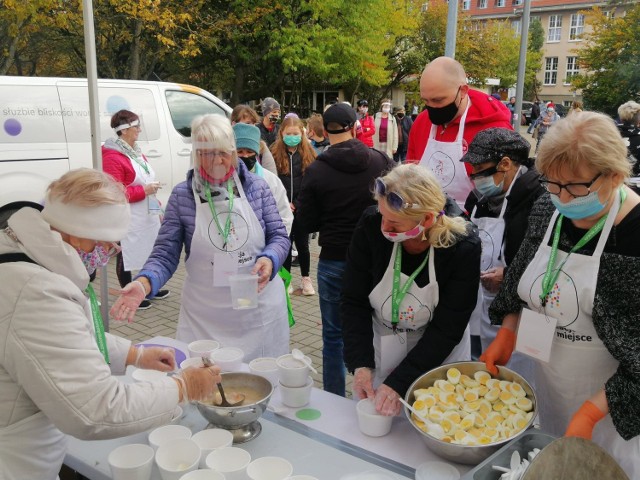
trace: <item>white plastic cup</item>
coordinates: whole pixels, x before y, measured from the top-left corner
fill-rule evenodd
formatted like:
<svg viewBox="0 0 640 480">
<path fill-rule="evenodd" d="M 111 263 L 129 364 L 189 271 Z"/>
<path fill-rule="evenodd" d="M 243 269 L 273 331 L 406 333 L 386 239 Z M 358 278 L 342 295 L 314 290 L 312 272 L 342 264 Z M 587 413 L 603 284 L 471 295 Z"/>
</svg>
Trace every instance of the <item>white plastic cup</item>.
<svg viewBox="0 0 640 480">
<path fill-rule="evenodd" d="M 310 370 L 308 366 L 301 360 L 295 359 L 292 354 L 286 354 L 277 358 L 278 376 L 280 384 L 289 387 L 302 387 L 306 385 Z M 310 358 L 305 357 L 310 362 Z"/>
<path fill-rule="evenodd" d="M 393 419 L 393 416 L 385 416 L 378 413 L 375 408 L 375 402 L 371 399 L 367 398 L 359 401 L 356 405 L 359 429 L 364 434 L 368 436 L 377 437 L 384 436 L 390 432 Z"/>
<path fill-rule="evenodd" d="M 250 274 L 238 274 L 229 276 L 232 304 L 232 308 L 237 310 L 252 309 L 257 308 L 258 304 L 258 276 Z"/>
<path fill-rule="evenodd" d="M 182 417 L 184 412 L 181 406 L 177 406 L 174 410 L 172 418 L 169 423 L 174 425 L 179 423 Z"/>
<path fill-rule="evenodd" d="M 290 462 L 283 458 L 274 456 L 268 456 L 266 457 L 262 457 L 252 461 L 247 467 L 247 475 L 252 480 L 287 480 L 293 472 L 293 467 Z"/>
<path fill-rule="evenodd" d="M 251 373 L 262 376 L 268 379 L 272 384 L 272 385 L 277 386 L 279 382 L 279 376 L 277 363 L 277 359 L 272 357 L 262 357 L 252 360 L 249 364 L 249 368 Z"/>
<path fill-rule="evenodd" d="M 157 451 L 159 447 L 165 444 L 166 442 L 178 439 L 187 439 L 191 438 L 192 434 L 191 430 L 188 427 L 180 425 L 173 425 L 169 424 L 155 429 L 150 432 L 148 439 L 149 443 L 153 449 Z"/>
<path fill-rule="evenodd" d="M 207 456 L 213 451 L 220 448 L 232 446 L 233 440 L 233 434 L 227 430 L 216 428 L 206 429 L 196 433 L 191 437 L 193 441 L 197 443 L 201 450 L 201 457 L 199 465 L 199 468 L 207 468 L 206 461 Z"/>
<path fill-rule="evenodd" d="M 221 473 L 210 469 L 201 469 L 189 472 L 181 477 L 180 480 L 225 480 L 225 476 Z"/>
<path fill-rule="evenodd" d="M 152 447 L 142 444 L 127 444 L 116 448 L 108 455 L 108 463 L 114 480 L 149 480 L 151 476 L 154 454 L 155 453 Z"/>
<path fill-rule="evenodd" d="M 192 358 L 187 358 L 180 363 L 180 369 L 184 370 L 185 369 L 191 367 L 195 367 L 197 368 L 204 367 L 204 363 L 202 361 L 201 357 L 190 357 Z"/>
<path fill-rule="evenodd" d="M 158 448 L 155 455 L 156 462 L 161 476 L 163 480 L 178 480 L 187 473 L 198 469 L 199 462 L 201 453 L 200 448 L 193 440 L 185 438 L 180 438 L 167 441 Z"/>
<path fill-rule="evenodd" d="M 312 389 L 314 384 L 312 379 L 309 375 L 305 385 L 301 387 L 289 387 L 282 384 L 279 385 L 282 403 L 287 406 L 295 408 L 304 406 L 309 403 Z"/>
<path fill-rule="evenodd" d="M 207 456 L 206 461 L 207 467 L 223 474 L 226 480 L 247 480 L 246 470 L 251 460 L 251 454 L 242 448 L 234 447 L 224 447 L 213 451 Z"/>
<path fill-rule="evenodd" d="M 220 367 L 223 372 L 233 372 L 241 370 L 244 357 L 244 353 L 240 348 L 234 347 L 222 347 L 212 352 L 210 356 L 213 362 Z"/>
<path fill-rule="evenodd" d="M 209 357 L 212 352 L 220 348 L 220 343 L 214 340 L 210 340 L 197 340 L 188 344 L 188 348 L 190 357 Z"/>
</svg>

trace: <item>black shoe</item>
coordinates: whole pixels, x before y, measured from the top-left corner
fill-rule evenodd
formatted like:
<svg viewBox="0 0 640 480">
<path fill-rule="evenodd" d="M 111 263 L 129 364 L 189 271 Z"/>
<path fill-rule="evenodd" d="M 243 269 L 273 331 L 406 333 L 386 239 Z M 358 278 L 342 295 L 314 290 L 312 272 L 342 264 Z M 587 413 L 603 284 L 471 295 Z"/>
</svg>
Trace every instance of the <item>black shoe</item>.
<svg viewBox="0 0 640 480">
<path fill-rule="evenodd" d="M 148 309 L 152 306 L 150 301 L 145 299 L 139 304 L 138 309 L 139 310 L 144 310 Z"/>
<path fill-rule="evenodd" d="M 170 291 L 168 290 L 159 290 L 155 296 L 152 298 L 157 299 L 162 299 L 166 298 L 170 295 Z"/>
<path fill-rule="evenodd" d="M 296 257 L 292 260 L 291 265 L 294 266 L 299 267 L 300 265 L 298 257 Z"/>
</svg>

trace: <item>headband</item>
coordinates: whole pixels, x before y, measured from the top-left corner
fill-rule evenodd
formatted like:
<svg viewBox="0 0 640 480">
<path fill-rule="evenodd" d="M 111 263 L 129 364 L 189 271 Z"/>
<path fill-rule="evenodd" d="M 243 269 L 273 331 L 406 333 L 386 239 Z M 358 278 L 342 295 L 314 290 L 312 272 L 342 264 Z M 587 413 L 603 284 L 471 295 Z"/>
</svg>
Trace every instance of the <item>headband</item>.
<svg viewBox="0 0 640 480">
<path fill-rule="evenodd" d="M 114 128 L 114 130 L 116 133 L 125 129 L 141 125 L 139 120 L 136 120 L 130 123 L 122 124 Z"/>
</svg>

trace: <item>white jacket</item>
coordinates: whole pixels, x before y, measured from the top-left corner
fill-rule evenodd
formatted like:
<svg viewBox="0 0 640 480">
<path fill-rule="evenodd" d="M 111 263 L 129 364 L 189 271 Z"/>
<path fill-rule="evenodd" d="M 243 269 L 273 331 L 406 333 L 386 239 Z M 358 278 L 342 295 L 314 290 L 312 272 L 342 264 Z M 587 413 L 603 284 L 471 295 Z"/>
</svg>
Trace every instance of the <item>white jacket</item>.
<svg viewBox="0 0 640 480">
<path fill-rule="evenodd" d="M 283 184 L 279 177 L 262 166 L 260 166 L 256 163 L 255 168 L 255 174 L 262 177 L 267 183 L 275 199 L 277 206 L 279 212 L 285 227 L 288 235 L 291 235 L 292 225 L 294 219 L 294 215 L 291 209 L 287 194 Z"/>
<path fill-rule="evenodd" d="M 375 133 L 373 137 L 374 143 L 374 148 L 385 152 L 392 160 L 394 151 L 397 151 L 398 145 L 398 127 L 395 116 L 388 114 L 387 131 L 387 136 L 386 149 L 382 150 L 379 139 L 380 125 L 382 117 L 382 112 L 377 112 L 374 120 L 375 128 Z"/>
<path fill-rule="evenodd" d="M 39 264 L 19 262 L 0 264 L 0 340 L 0 480 L 45 480 L 56 479 L 66 452 L 66 433 L 81 439 L 106 439 L 134 434 L 169 422 L 178 403 L 178 387 L 170 377 L 155 383 L 124 384 L 112 375 L 124 373 L 130 341 L 107 334 L 111 366 L 106 364 L 97 346 L 87 299 L 83 293 L 89 281 L 88 275 L 75 249 L 63 241 L 60 234 L 51 230 L 38 211 L 31 208 L 23 208 L 8 219 L 13 235 L 0 231 L 0 254 L 23 252 Z"/>
</svg>

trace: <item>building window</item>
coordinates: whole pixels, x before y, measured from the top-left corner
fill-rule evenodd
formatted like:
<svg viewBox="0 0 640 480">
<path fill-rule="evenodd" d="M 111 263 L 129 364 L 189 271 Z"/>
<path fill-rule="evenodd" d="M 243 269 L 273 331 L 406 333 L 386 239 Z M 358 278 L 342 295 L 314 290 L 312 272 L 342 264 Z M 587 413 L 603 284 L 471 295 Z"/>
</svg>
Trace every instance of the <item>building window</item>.
<svg viewBox="0 0 640 480">
<path fill-rule="evenodd" d="M 574 56 L 568 56 L 567 59 L 565 84 L 570 84 L 573 77 L 579 74 L 578 57 Z"/>
<path fill-rule="evenodd" d="M 548 42 L 558 42 L 561 40 L 562 20 L 562 15 L 549 15 L 549 25 L 547 39 Z"/>
<path fill-rule="evenodd" d="M 563 102 L 563 106 L 568 107 L 566 108 L 571 108 L 573 104 L 573 101 L 571 100 L 564 100 Z"/>
<path fill-rule="evenodd" d="M 495 6 L 498 7 L 505 7 L 505 0 L 495 0 Z"/>
<path fill-rule="evenodd" d="M 580 40 L 582 33 L 583 35 L 585 18 L 584 14 L 572 14 L 571 17 L 569 40 L 572 41 Z"/>
<path fill-rule="evenodd" d="M 514 31 L 514 34 L 516 37 L 521 35 L 521 30 L 522 24 L 520 19 L 516 19 L 518 20 L 514 20 L 511 22 L 511 26 Z"/>
<path fill-rule="evenodd" d="M 544 85 L 554 85 L 557 83 L 558 63 L 558 57 L 546 57 L 545 66 L 544 81 Z"/>
<path fill-rule="evenodd" d="M 471 0 L 463 0 L 462 5 L 462 9 L 465 10 L 469 10 L 470 8 Z"/>
<path fill-rule="evenodd" d="M 512 5 L 515 6 L 519 6 L 523 4 L 523 0 L 512 0 Z"/>
<path fill-rule="evenodd" d="M 478 8 L 482 9 L 486 9 L 487 7 L 487 0 L 478 0 Z"/>
<path fill-rule="evenodd" d="M 610 10 L 604 11 L 604 14 L 607 19 L 611 19 L 610 20 L 615 18 L 615 9 Z"/>
</svg>

